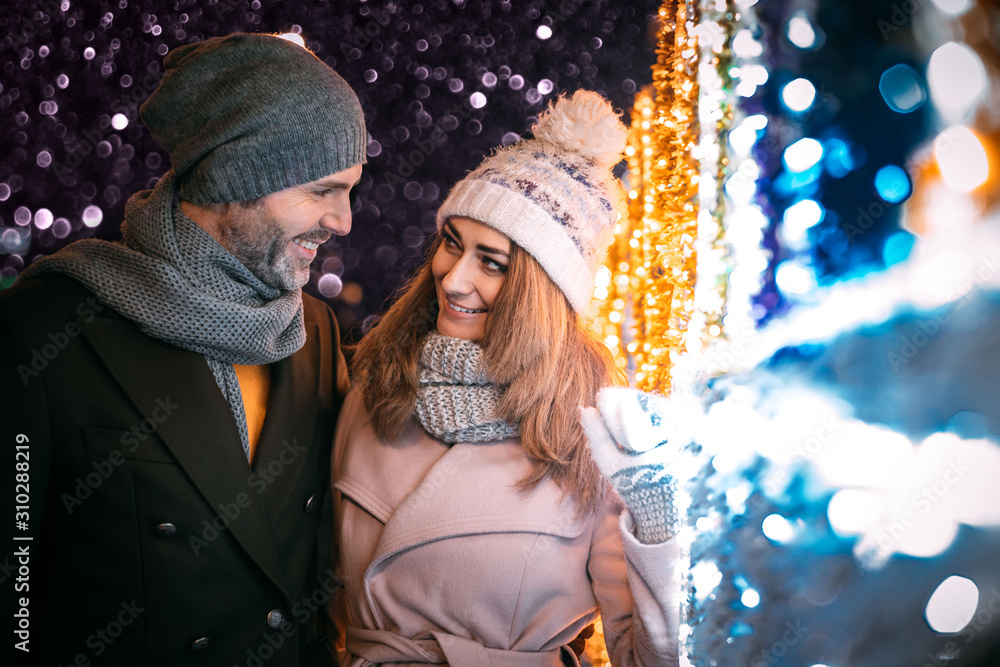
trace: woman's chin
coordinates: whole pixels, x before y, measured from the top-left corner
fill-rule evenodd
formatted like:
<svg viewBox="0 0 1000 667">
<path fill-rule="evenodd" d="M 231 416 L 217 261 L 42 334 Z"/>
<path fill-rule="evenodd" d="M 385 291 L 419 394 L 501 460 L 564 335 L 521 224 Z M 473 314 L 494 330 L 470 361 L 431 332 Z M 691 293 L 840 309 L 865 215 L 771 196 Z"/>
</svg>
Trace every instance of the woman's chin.
<svg viewBox="0 0 1000 667">
<path fill-rule="evenodd" d="M 473 320 L 460 322 L 456 322 L 442 312 L 438 317 L 437 325 L 438 333 L 443 336 L 463 339 L 475 342 L 479 341 L 483 337 L 484 331 L 484 323 L 485 317 L 478 317 Z"/>
</svg>

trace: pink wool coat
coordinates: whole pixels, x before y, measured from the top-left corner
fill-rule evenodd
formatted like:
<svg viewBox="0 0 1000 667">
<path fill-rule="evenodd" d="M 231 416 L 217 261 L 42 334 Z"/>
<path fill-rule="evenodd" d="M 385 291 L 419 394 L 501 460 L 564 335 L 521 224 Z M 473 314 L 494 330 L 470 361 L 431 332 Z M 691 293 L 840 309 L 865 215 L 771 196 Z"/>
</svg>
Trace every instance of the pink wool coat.
<svg viewBox="0 0 1000 667">
<path fill-rule="evenodd" d="M 344 587 L 331 606 L 331 614 L 346 637 L 346 665 L 357 667 L 386 663 L 397 665 L 447 664 L 456 667 L 555 667 L 578 663 L 566 645 L 600 613 L 612 665 L 676 666 L 679 601 L 678 544 L 642 545 L 631 535 L 631 518 L 615 494 L 594 514 L 577 520 L 574 505 L 550 479 L 526 494 L 513 487 L 528 471 L 528 462 L 518 440 L 449 446 L 431 437 L 415 421 L 396 443 L 381 442 L 372 431 L 358 391 L 347 398 L 338 423 L 332 464 L 336 543 L 334 569 Z"/>
</svg>

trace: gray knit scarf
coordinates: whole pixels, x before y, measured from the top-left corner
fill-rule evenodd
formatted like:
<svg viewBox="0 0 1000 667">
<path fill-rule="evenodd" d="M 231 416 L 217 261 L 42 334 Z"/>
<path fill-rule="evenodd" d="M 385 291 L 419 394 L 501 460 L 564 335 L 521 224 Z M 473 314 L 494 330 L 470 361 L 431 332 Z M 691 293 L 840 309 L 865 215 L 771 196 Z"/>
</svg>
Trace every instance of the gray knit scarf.
<svg viewBox="0 0 1000 667">
<path fill-rule="evenodd" d="M 416 413 L 423 427 L 433 436 L 446 443 L 475 443 L 501 440 L 519 435 L 519 427 L 496 417 L 496 408 L 504 390 L 488 380 L 482 367 L 482 348 L 472 341 L 430 333 L 421 348 Z"/>
<path fill-rule="evenodd" d="M 231 408 L 249 459 L 249 442 L 241 390 L 232 364 L 267 364 L 283 359 L 301 348 L 306 341 L 301 290 L 283 291 L 265 284 L 194 222 L 184 215 L 176 200 L 174 172 L 169 170 L 152 190 L 141 191 L 128 200 L 122 225 L 122 244 L 95 239 L 80 240 L 30 265 L 18 278 L 18 282 L 53 272 L 67 274 L 85 285 L 100 301 L 132 321 L 148 336 L 205 356 L 216 382 Z"/>
</svg>

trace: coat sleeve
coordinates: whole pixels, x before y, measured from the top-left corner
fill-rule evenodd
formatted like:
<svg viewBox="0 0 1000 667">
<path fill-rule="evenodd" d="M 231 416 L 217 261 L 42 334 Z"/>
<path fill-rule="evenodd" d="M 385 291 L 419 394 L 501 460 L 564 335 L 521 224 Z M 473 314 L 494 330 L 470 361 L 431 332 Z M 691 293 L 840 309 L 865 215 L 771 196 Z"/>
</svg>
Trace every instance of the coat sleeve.
<svg viewBox="0 0 1000 667">
<path fill-rule="evenodd" d="M 680 584 L 680 545 L 676 539 L 653 545 L 641 544 L 632 533 L 633 519 L 613 492 L 604 507 L 598 511 L 588 567 L 593 589 L 601 614 L 605 640 L 611 663 L 614 667 L 633 665 L 641 667 L 673 667 L 678 665 L 678 639 L 680 610 L 683 595 Z"/>
</svg>

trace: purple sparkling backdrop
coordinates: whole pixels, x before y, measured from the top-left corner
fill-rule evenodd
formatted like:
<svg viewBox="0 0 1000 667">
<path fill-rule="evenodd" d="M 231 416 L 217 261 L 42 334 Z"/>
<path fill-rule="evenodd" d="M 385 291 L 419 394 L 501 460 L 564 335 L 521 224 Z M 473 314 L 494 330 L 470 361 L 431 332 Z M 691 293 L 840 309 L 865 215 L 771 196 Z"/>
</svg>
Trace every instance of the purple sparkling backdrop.
<svg viewBox="0 0 1000 667">
<path fill-rule="evenodd" d="M 555 95 L 585 87 L 604 92 L 618 109 L 628 112 L 635 90 L 649 82 L 653 53 L 650 24 L 659 4 L 656 0 L 580 0 L 369 2 L 150 1 L 6 0 L 0 11 L 0 34 L 7 35 L 0 60 L 0 286 L 7 286 L 25 264 L 82 237 L 117 239 L 125 202 L 133 192 L 150 187 L 169 166 L 169 159 L 140 124 L 136 109 L 158 83 L 166 51 L 182 44 L 236 31 L 301 33 L 308 47 L 346 78 L 359 93 L 371 136 L 369 163 L 354 196 L 354 229 L 348 237 L 330 242 L 320 250 L 307 291 L 332 303 L 346 330 L 378 311 L 421 257 L 437 208 L 450 187 L 496 146 L 516 140 Z"/>
</svg>

